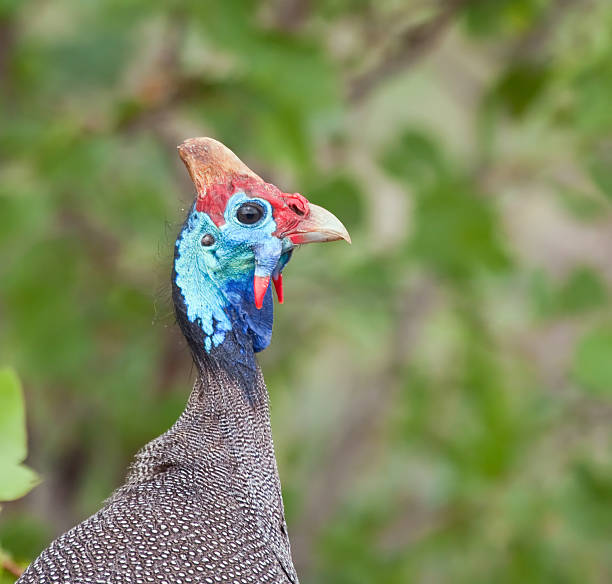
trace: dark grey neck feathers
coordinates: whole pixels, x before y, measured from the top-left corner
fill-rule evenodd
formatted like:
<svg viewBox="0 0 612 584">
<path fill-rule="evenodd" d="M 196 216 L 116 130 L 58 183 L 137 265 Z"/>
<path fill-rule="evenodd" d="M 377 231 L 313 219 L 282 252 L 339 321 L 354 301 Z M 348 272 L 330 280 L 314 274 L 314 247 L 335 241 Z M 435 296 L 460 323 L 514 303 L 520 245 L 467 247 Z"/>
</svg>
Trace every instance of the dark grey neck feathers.
<svg viewBox="0 0 612 584">
<path fill-rule="evenodd" d="M 224 370 L 226 376 L 238 384 L 243 390 L 245 396 L 250 402 L 254 402 L 262 397 L 257 395 L 259 389 L 266 386 L 259 383 L 258 379 L 261 375 L 255 356 L 252 336 L 241 326 L 236 326 L 228 332 L 222 345 L 213 347 L 210 352 L 205 350 L 205 336 L 199 321 L 193 322 L 188 318 L 184 298 L 176 282 L 176 271 L 173 267 L 172 278 L 172 298 L 175 311 L 176 321 L 188 344 L 194 363 L 200 376 L 208 378 L 208 371 Z M 239 320 L 239 316 L 233 309 L 228 316 L 234 321 Z"/>
<path fill-rule="evenodd" d="M 270 427 L 268 396 L 259 367 L 254 378 L 254 400 L 245 399 L 244 388 L 223 369 L 212 364 L 202 369 L 183 414 L 171 429 L 151 442 L 138 453 L 124 485 L 115 492 L 100 511 L 60 537 L 31 564 L 18 583 L 131 583 L 162 582 L 176 584 L 229 582 L 250 583 L 298 583 L 292 562 Z"/>
</svg>

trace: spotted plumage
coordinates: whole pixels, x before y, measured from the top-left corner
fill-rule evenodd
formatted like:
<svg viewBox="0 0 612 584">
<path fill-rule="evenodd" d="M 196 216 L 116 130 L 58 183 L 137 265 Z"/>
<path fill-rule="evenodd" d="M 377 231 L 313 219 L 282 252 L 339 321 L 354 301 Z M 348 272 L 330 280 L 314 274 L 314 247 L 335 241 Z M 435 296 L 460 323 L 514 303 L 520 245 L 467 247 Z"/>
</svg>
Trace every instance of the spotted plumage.
<svg viewBox="0 0 612 584">
<path fill-rule="evenodd" d="M 295 194 L 286 194 L 261 180 L 222 145 L 210 139 L 194 139 L 178 148 L 196 185 L 197 197 L 177 240 L 172 282 L 177 320 L 190 345 L 199 376 L 183 413 L 172 428 L 139 451 L 124 483 L 96 513 L 54 541 L 28 568 L 18 582 L 22 584 L 88 583 L 129 584 L 298 583 L 293 565 L 272 439 L 267 391 L 254 354 L 269 344 L 272 324 L 272 299 L 267 284 L 272 277 L 281 296 L 280 273 L 289 260 L 294 244 L 345 238 L 349 236 L 336 218 Z"/>
</svg>

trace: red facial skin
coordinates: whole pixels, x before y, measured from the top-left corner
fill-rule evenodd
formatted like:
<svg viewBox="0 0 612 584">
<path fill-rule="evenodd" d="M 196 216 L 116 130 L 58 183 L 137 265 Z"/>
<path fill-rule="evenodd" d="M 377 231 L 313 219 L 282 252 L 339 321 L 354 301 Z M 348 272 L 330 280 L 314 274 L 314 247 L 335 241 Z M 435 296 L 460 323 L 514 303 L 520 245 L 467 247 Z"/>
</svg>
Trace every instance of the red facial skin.
<svg viewBox="0 0 612 584">
<path fill-rule="evenodd" d="M 237 192 L 243 192 L 250 197 L 257 197 L 265 200 L 270 203 L 277 230 L 272 234 L 280 238 L 295 229 L 300 222 L 307 217 L 310 211 L 307 199 L 298 193 L 285 193 L 272 184 L 259 181 L 247 176 L 234 177 L 228 184 L 215 184 L 208 188 L 205 196 L 197 198 L 196 207 L 197 212 L 205 212 L 216 225 L 220 227 L 225 224 L 224 213 L 229 199 Z M 254 292 L 255 304 L 258 309 L 262 308 L 265 295 L 270 281 L 270 277 L 254 276 Z M 272 278 L 276 289 L 279 302 L 283 302 L 283 296 L 282 277 L 280 273 Z"/>
<path fill-rule="evenodd" d="M 309 214 L 308 199 L 297 193 L 285 193 L 272 184 L 259 181 L 248 176 L 241 176 L 232 179 L 228 184 L 217 184 L 208 188 L 206 196 L 197 198 L 196 211 L 205 212 L 217 226 L 221 227 L 225 223 L 224 214 L 228 200 L 237 192 L 243 192 L 250 197 L 259 197 L 269 202 L 272 207 L 273 215 L 277 228 L 273 235 L 281 237 L 290 232 Z"/>
</svg>

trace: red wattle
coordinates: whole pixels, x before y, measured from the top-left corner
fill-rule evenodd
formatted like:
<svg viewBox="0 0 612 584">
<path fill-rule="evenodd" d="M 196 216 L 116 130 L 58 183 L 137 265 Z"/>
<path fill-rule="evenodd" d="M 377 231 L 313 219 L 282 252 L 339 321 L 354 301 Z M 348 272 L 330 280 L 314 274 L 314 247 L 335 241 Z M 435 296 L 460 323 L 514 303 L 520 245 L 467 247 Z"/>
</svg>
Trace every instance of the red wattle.
<svg viewBox="0 0 612 584">
<path fill-rule="evenodd" d="M 261 309 L 263 305 L 263 301 L 269 284 L 270 278 L 269 276 L 264 277 L 255 275 L 254 278 L 254 291 L 255 305 L 257 309 Z"/>
<path fill-rule="evenodd" d="M 284 299 L 283 289 L 282 274 L 278 273 L 280 274 L 273 276 L 273 282 L 276 292 L 278 301 L 281 305 L 283 303 Z"/>
</svg>

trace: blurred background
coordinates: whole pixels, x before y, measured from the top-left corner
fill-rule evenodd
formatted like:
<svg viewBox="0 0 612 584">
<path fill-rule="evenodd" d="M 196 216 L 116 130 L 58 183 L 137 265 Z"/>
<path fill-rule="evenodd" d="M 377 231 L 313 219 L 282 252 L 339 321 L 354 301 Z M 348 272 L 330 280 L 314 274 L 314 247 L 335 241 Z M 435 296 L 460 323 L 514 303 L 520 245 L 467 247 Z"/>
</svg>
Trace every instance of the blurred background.
<svg viewBox="0 0 612 584">
<path fill-rule="evenodd" d="M 5 567 L 27 564 L 51 539 L 93 512 L 122 480 L 134 452 L 170 426 L 182 410 L 194 379 L 189 354 L 172 317 L 169 279 L 173 242 L 194 191 L 175 149 L 187 137 L 207 135 L 223 141 L 264 178 L 330 209 L 348 225 L 354 245 L 331 244 L 299 250 L 285 275 L 286 304 L 277 308 L 273 343 L 260 357 L 271 396 L 274 433 L 296 566 L 303 583 L 605 583 L 612 581 L 612 4 L 607 0 L 236 0 L 201 2 L 135 0 L 2 0 L 0 8 L 0 364 L 16 369 L 25 389 L 30 465 L 43 481 L 25 497 L 2 506 L 0 535 Z M 8 569 L 0 579 L 5 584 L 15 580 Z"/>
</svg>

